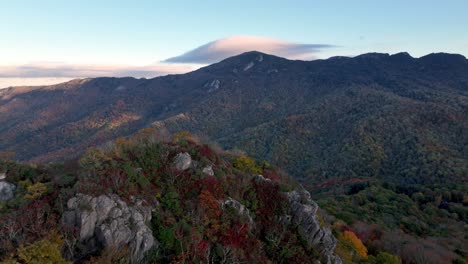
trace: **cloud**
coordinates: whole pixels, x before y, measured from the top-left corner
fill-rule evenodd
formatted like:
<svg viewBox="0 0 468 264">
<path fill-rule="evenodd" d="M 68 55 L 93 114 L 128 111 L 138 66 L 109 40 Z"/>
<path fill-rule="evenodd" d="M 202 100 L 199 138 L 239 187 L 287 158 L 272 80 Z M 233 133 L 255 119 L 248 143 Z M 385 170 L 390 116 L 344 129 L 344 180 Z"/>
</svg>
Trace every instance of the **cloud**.
<svg viewBox="0 0 468 264">
<path fill-rule="evenodd" d="M 78 77 L 102 77 L 106 76 L 119 77 L 133 76 L 131 77 L 153 77 L 173 73 L 183 73 L 193 70 L 198 67 L 196 65 L 160 63 L 146 66 L 107 65 L 77 65 L 60 63 L 44 62 L 23 65 L 3 66 L 0 65 L 0 78 L 40 78 L 45 77 L 49 78 Z"/>
<path fill-rule="evenodd" d="M 12 65 L 4 66 L 0 65 L 0 89 L 12 86 L 31 86 L 56 84 L 78 78 L 107 77 L 132 77 L 141 78 L 139 77 L 151 78 L 163 75 L 178 73 L 185 73 L 199 68 L 201 65 L 180 64 L 158 63 L 146 66 L 109 65 L 80 65 L 52 62 L 37 62 L 23 65 Z"/>
<path fill-rule="evenodd" d="M 206 64 L 216 62 L 231 56 L 237 55 L 241 53 L 254 50 L 292 59 L 314 59 L 316 54 L 320 52 L 323 49 L 331 48 L 336 46 L 325 44 L 305 44 L 289 42 L 284 41 L 271 38 L 252 36 L 234 36 L 225 38 L 210 42 L 195 49 L 178 56 L 167 59 L 163 62 L 178 63 L 197 63 Z"/>
</svg>

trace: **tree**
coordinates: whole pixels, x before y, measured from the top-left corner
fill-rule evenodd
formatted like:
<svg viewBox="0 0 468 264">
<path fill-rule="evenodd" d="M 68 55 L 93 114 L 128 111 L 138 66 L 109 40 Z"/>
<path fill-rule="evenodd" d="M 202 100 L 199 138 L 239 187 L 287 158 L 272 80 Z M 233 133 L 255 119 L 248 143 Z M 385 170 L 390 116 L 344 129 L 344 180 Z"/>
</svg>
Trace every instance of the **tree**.
<svg viewBox="0 0 468 264">
<path fill-rule="evenodd" d="M 360 258 L 367 259 L 368 255 L 367 254 L 367 249 L 363 243 L 356 235 L 354 232 L 346 230 L 343 234 L 343 240 L 351 245 L 353 249 L 354 249 L 356 253 Z"/>
<path fill-rule="evenodd" d="M 62 237 L 55 231 L 52 231 L 47 237 L 32 244 L 27 246 L 22 245 L 18 249 L 15 256 L 6 261 L 6 263 L 21 263 L 44 264 L 50 263 L 59 264 L 64 264 L 68 263 L 61 255 L 60 249 L 63 243 Z"/>
<path fill-rule="evenodd" d="M 46 193 L 48 189 L 46 185 L 42 183 L 39 182 L 39 183 L 34 184 L 27 187 L 27 194 L 23 197 L 27 199 L 35 200 L 41 197 Z"/>
<path fill-rule="evenodd" d="M 401 264 L 402 262 L 400 258 L 399 257 L 386 252 L 379 252 L 377 256 L 369 256 L 369 258 L 367 262 L 365 263 L 372 264 Z"/>
<path fill-rule="evenodd" d="M 243 155 L 234 160 L 233 166 L 240 170 L 245 172 L 254 174 L 258 174 L 262 173 L 262 170 L 256 163 L 253 159 L 247 156 Z"/>
</svg>

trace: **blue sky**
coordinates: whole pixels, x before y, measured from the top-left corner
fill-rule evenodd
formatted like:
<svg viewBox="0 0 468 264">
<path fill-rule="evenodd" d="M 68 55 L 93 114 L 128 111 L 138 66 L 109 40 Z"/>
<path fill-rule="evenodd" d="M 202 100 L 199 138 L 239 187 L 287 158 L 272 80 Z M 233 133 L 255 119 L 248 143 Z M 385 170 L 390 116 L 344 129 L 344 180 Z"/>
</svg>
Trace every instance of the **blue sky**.
<svg viewBox="0 0 468 264">
<path fill-rule="evenodd" d="M 286 44 L 326 44 L 334 47 L 310 50 L 303 56 L 296 54 L 291 58 L 307 59 L 324 58 L 339 55 L 352 56 L 367 52 L 381 52 L 392 53 L 406 51 L 417 57 L 433 52 L 447 52 L 468 55 L 468 0 L 433 1 L 429 0 L 357 1 L 271 1 L 126 1 L 88 0 L 72 1 L 0 0 L 0 78 L 57 77 L 89 77 L 85 76 L 64 76 L 77 74 L 93 76 L 93 72 L 108 75 L 123 75 L 130 74 L 148 76 L 174 72 L 182 72 L 198 67 L 191 61 L 167 64 L 161 61 L 186 53 L 210 42 L 226 38 L 222 45 L 235 52 L 250 48 L 238 35 L 265 39 L 251 42 L 254 48 L 274 42 L 276 46 Z M 287 54 L 274 49 L 265 49 L 281 56 Z M 39 74 L 42 66 L 48 69 L 44 74 Z M 70 74 L 59 72 L 64 66 Z M 204 52 L 216 52 L 210 48 Z M 224 52 L 214 59 L 229 53 Z M 0 82 L 0 87 L 8 85 Z M 80 69 L 75 72 L 69 69 Z M 242 44 L 239 48 L 233 47 Z"/>
</svg>

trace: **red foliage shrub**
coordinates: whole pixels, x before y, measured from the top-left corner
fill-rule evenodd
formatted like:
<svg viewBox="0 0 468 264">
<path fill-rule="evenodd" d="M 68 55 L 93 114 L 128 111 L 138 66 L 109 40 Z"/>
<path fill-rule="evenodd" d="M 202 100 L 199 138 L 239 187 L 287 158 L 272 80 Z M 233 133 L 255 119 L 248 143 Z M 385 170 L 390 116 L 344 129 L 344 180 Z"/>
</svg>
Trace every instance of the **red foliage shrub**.
<svg viewBox="0 0 468 264">
<path fill-rule="evenodd" d="M 213 176 L 207 176 L 203 178 L 202 178 L 200 182 L 203 190 L 206 190 L 210 192 L 215 198 L 219 199 L 224 197 L 225 189 L 222 181 Z"/>
<path fill-rule="evenodd" d="M 261 226 L 267 227 L 273 225 L 275 220 L 275 216 L 284 214 L 283 210 L 285 209 L 286 202 L 286 198 L 279 188 L 278 184 L 270 182 L 257 181 L 253 180 L 253 185 L 255 189 L 259 205 L 257 211 L 258 220 L 261 224 Z"/>
<path fill-rule="evenodd" d="M 222 244 L 231 246 L 234 248 L 244 248 L 246 242 L 248 237 L 248 225 L 246 224 L 242 224 L 238 223 L 233 226 L 226 232 L 223 235 L 222 240 Z"/>
<path fill-rule="evenodd" d="M 265 170 L 264 170 L 262 174 L 264 177 L 276 182 L 280 182 L 281 178 L 281 176 L 279 174 L 272 170 L 267 170 L 269 169 Z"/>
<path fill-rule="evenodd" d="M 200 147 L 199 148 L 199 152 L 200 156 L 204 157 L 212 161 L 215 161 L 216 157 L 216 153 L 207 145 L 206 144 Z"/>
</svg>

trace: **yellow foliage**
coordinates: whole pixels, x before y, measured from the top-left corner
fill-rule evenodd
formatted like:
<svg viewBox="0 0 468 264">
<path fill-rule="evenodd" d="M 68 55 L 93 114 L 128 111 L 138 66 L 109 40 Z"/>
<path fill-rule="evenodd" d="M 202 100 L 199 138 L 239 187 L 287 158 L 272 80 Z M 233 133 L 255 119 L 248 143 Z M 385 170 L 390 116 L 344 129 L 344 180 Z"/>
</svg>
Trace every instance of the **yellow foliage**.
<svg viewBox="0 0 468 264">
<path fill-rule="evenodd" d="M 233 164 L 234 166 L 235 167 L 242 171 L 250 173 L 258 174 L 262 172 L 262 170 L 256 163 L 253 159 L 247 156 L 243 155 L 242 155 L 235 160 Z"/>
<path fill-rule="evenodd" d="M 27 191 L 28 193 L 23 197 L 25 198 L 34 200 L 39 198 L 44 195 L 47 191 L 48 189 L 46 185 L 42 183 L 39 182 L 39 183 L 34 184 L 27 187 Z"/>
<path fill-rule="evenodd" d="M 56 231 L 52 231 L 48 237 L 42 240 L 40 240 L 30 245 L 26 246 L 23 245 L 18 248 L 15 256 L 5 261 L 5 263 L 20 263 L 43 264 L 53 263 L 56 264 L 61 264 L 70 263 L 63 259 L 60 249 L 63 242 L 62 238 Z"/>
<path fill-rule="evenodd" d="M 361 240 L 357 237 L 355 233 L 351 231 L 344 231 L 343 236 L 343 240 L 348 243 L 354 249 L 356 253 L 360 258 L 367 259 L 368 255 L 367 254 L 367 249 Z"/>
<path fill-rule="evenodd" d="M 105 161 L 110 160 L 110 157 L 107 156 L 103 151 L 103 150 L 96 148 L 90 148 L 88 149 L 87 149 L 85 154 L 79 161 L 80 165 L 86 168 L 94 168 L 98 167 Z"/>
<path fill-rule="evenodd" d="M 174 142 L 179 142 L 183 140 L 191 141 L 195 141 L 194 137 L 193 136 L 190 132 L 186 131 L 182 131 L 184 132 L 181 132 L 174 134 L 173 139 Z"/>
</svg>

